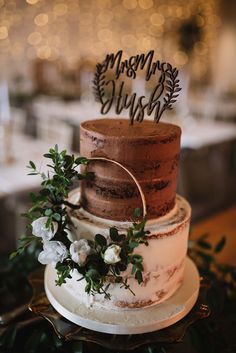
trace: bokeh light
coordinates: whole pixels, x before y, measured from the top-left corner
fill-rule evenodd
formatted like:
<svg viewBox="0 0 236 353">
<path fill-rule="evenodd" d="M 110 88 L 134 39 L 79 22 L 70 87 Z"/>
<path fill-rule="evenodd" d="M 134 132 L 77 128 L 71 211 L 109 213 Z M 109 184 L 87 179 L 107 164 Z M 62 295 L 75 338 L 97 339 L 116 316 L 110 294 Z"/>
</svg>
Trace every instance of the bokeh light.
<svg viewBox="0 0 236 353">
<path fill-rule="evenodd" d="M 43 26 L 47 24 L 48 22 L 48 15 L 45 13 L 41 13 L 39 14 L 35 17 L 34 21 L 37 26 Z"/>
<path fill-rule="evenodd" d="M 0 40 L 6 39 L 8 36 L 8 30 L 6 26 L 1 26 L 0 29 Z"/>
<path fill-rule="evenodd" d="M 0 0 L 0 48 L 3 55 L 10 53 L 15 58 L 25 57 L 30 60 L 37 57 L 43 60 L 54 60 L 59 59 L 71 66 L 84 57 L 89 56 L 95 60 L 103 56 L 108 52 L 116 51 L 122 48 L 129 56 L 138 52 L 153 49 L 166 61 L 174 61 L 175 65 L 184 66 L 192 62 L 192 66 L 197 68 L 196 72 L 200 73 L 199 67 L 204 61 L 204 67 L 211 65 L 210 52 L 217 42 L 217 33 L 222 23 L 215 0 L 189 0 L 186 4 L 185 0 L 100 0 L 88 0 L 84 1 L 72 0 L 26 0 L 22 1 L 12 0 L 8 1 Z M 197 31 L 197 38 L 191 38 L 191 31 Z M 189 41 L 194 40 L 190 44 L 182 41 L 183 37 Z"/>
</svg>

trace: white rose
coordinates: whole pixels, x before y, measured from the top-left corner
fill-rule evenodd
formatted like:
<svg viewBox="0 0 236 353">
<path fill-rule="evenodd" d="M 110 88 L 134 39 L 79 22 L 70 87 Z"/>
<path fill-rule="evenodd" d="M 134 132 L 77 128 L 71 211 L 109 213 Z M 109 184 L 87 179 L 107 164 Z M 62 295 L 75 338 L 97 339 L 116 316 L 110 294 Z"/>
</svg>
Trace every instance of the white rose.
<svg viewBox="0 0 236 353">
<path fill-rule="evenodd" d="M 39 253 L 38 260 L 39 262 L 44 265 L 49 264 L 55 264 L 59 262 L 63 262 L 66 258 L 68 256 L 68 252 L 67 249 L 63 243 L 59 241 L 45 241 L 43 247 L 43 251 Z"/>
<path fill-rule="evenodd" d="M 74 262 L 78 263 L 79 266 L 83 266 L 85 263 L 87 259 L 87 257 L 90 253 L 91 252 L 91 248 L 89 245 L 87 240 L 85 239 L 80 239 L 82 240 L 74 241 L 70 246 L 70 251 L 71 257 Z"/>
<path fill-rule="evenodd" d="M 40 237 L 44 240 L 42 241 L 48 241 L 52 239 L 56 233 L 58 229 L 58 225 L 57 222 L 52 222 L 53 228 L 53 230 L 51 226 L 48 229 L 46 226 L 48 219 L 48 217 L 40 217 L 32 222 L 32 234 L 36 236 L 36 237 Z"/>
<path fill-rule="evenodd" d="M 120 246 L 113 244 L 114 245 L 110 245 L 106 250 L 104 254 L 104 262 L 108 264 L 114 264 L 120 261 L 122 259 L 119 256 L 121 250 Z"/>
</svg>

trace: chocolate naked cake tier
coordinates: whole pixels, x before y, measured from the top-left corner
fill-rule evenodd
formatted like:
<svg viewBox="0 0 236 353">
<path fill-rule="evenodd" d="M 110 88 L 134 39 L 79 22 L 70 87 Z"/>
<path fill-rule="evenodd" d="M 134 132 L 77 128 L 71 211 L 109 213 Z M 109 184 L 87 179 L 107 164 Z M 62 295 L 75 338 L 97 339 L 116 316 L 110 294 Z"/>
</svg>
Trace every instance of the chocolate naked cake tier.
<svg viewBox="0 0 236 353">
<path fill-rule="evenodd" d="M 180 139 L 181 131 L 179 127 L 172 124 L 162 123 L 155 124 L 151 121 L 144 120 L 142 124 L 136 123 L 131 127 L 128 120 L 120 119 L 100 119 L 83 122 L 81 125 L 81 155 L 88 158 L 93 157 L 104 157 L 115 160 L 120 163 L 125 167 L 136 177 L 140 184 L 144 193 L 147 205 L 147 218 L 151 219 L 162 216 L 169 212 L 174 206 L 175 202 L 177 178 L 180 148 Z M 138 190 L 131 177 L 119 167 L 108 162 L 102 161 L 94 161 L 89 163 L 87 171 L 95 173 L 92 181 L 87 180 L 82 182 L 81 189 L 81 204 L 85 210 L 99 217 L 121 221 L 130 220 L 135 208 L 142 207 L 141 199 Z"/>
</svg>

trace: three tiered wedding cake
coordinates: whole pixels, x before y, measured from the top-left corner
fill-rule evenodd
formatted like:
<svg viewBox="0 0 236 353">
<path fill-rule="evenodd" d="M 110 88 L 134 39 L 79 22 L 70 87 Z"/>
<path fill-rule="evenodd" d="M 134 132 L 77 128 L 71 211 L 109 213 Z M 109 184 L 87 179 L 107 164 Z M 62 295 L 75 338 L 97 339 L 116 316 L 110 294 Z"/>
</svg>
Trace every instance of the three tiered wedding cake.
<svg viewBox="0 0 236 353">
<path fill-rule="evenodd" d="M 87 171 L 92 172 L 94 176 L 93 180 L 83 180 L 80 190 L 75 190 L 71 193 L 70 202 L 75 203 L 80 202 L 83 207 L 70 213 L 74 228 L 74 235 L 76 239 L 93 239 L 96 233 L 104 235 L 109 242 L 109 227 L 115 227 L 121 232 L 129 228 L 134 208 L 142 208 L 142 202 L 138 187 L 127 171 L 131 173 L 136 179 L 143 192 L 147 208 L 147 219 L 146 228 L 149 232 L 148 239 L 148 247 L 143 244 L 137 247 L 135 251 L 143 257 L 143 280 L 141 284 L 137 282 L 131 272 L 131 267 L 122 273 L 122 277 L 127 280 L 132 292 L 122 288 L 119 283 L 110 283 L 109 290 L 112 298 L 108 299 L 101 294 L 89 295 L 85 292 L 86 282 L 75 269 L 71 274 L 72 278 L 66 280 L 62 287 L 81 302 L 94 307 L 102 307 L 114 310 L 122 308 L 128 310 L 135 308 L 142 308 L 161 303 L 175 293 L 182 283 L 185 265 L 191 209 L 186 200 L 176 194 L 176 188 L 179 160 L 181 131 L 179 127 L 171 124 L 162 123 L 156 124 L 150 121 L 145 121 L 141 124 L 130 126 L 128 120 L 120 119 L 100 119 L 85 122 L 81 124 L 81 155 L 92 159 L 87 167 Z M 97 156 L 108 160 L 96 160 Z M 121 165 L 115 165 L 112 161 L 117 162 Z"/>
</svg>

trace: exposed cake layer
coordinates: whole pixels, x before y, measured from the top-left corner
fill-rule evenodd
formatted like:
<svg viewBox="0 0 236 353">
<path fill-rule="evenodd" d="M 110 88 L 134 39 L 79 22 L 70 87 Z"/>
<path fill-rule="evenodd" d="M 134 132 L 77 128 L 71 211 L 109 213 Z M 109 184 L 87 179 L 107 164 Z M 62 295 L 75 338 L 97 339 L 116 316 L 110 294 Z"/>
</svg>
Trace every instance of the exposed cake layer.
<svg viewBox="0 0 236 353">
<path fill-rule="evenodd" d="M 78 281 L 81 276 L 75 269 L 72 273 L 72 279 L 67 280 L 67 283 L 62 286 L 81 301 L 89 305 L 104 306 L 114 309 L 125 309 L 145 307 L 159 303 L 171 296 L 179 287 L 182 281 L 184 269 L 188 238 L 190 216 L 191 210 L 189 204 L 181 197 L 177 196 L 175 206 L 167 215 L 156 220 L 151 220 L 147 222 L 146 229 L 150 231 L 149 238 L 149 246 L 141 245 L 137 248 L 136 253 L 142 255 L 144 268 L 143 277 L 143 282 L 140 286 L 137 281 L 132 276 L 129 268 L 121 274 L 123 278 L 127 278 L 131 288 L 135 296 L 129 291 L 123 288 L 118 284 L 112 283 L 109 288 L 109 292 L 111 295 L 111 300 L 104 299 L 103 295 L 97 295 L 90 297 L 85 293 L 84 289 L 86 284 L 84 280 Z M 76 240 L 81 238 L 92 239 L 98 233 L 103 234 L 109 240 L 109 227 L 115 226 L 119 230 L 124 231 L 130 226 L 130 222 L 118 222 L 102 219 L 92 215 L 82 209 L 72 212 L 72 220 L 75 226 L 74 236 Z M 75 203 L 79 196 L 77 190 L 72 195 L 71 202 Z"/>
<path fill-rule="evenodd" d="M 151 219 L 165 215 L 174 207 L 179 159 L 180 145 L 180 137 L 181 131 L 179 127 L 171 124 L 161 123 L 156 124 L 152 121 L 147 120 L 130 126 L 128 119 L 99 119 L 81 123 L 81 155 L 88 158 L 93 157 L 105 157 L 117 161 L 127 168 L 138 179 L 144 192 L 147 204 L 147 218 Z M 87 170 L 94 173 L 94 180 L 90 181 L 83 181 L 81 188 L 81 203 L 84 209 L 97 216 L 109 219 L 123 221 L 130 220 L 134 209 L 141 206 L 141 200 L 137 188 L 132 179 L 126 172 L 119 167 L 108 162 L 100 161 L 95 161 L 90 163 Z"/>
</svg>

